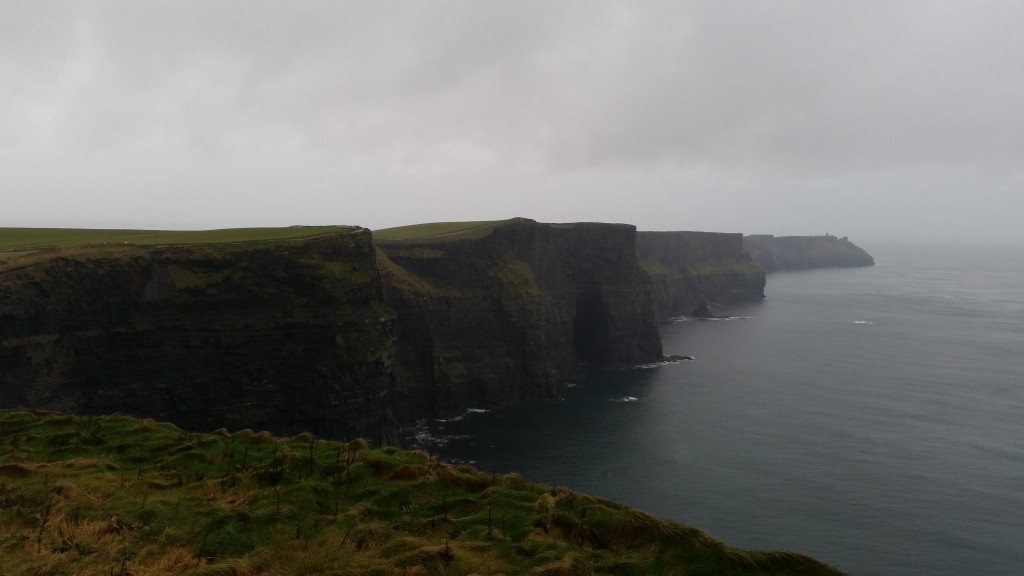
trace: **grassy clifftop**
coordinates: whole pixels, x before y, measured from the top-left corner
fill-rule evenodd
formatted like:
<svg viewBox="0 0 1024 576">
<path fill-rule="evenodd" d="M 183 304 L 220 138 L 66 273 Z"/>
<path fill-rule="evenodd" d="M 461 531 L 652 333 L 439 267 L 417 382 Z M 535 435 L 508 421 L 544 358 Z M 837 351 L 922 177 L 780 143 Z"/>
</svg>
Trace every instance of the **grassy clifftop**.
<svg viewBox="0 0 1024 576">
<path fill-rule="evenodd" d="M 225 244 L 248 242 L 298 239 L 353 231 L 356 227 L 342 226 L 295 226 L 280 228 L 245 228 L 191 231 L 52 228 L 0 228 L 0 270 L 34 263 L 52 258 L 63 257 L 67 258 L 104 256 L 137 253 L 140 247 L 168 245 Z"/>
<path fill-rule="evenodd" d="M 155 244 L 187 244 L 236 242 L 300 238 L 349 230 L 348 226 L 292 226 L 294 227 L 246 228 L 188 231 L 106 229 L 42 228 L 0 228 L 0 249 L 77 245 L 86 244 L 119 243 L 150 245 Z"/>
<path fill-rule="evenodd" d="M 693 528 L 662 520 L 613 502 L 531 482 L 517 474 L 492 474 L 444 462 L 422 452 L 370 448 L 365 441 L 327 442 L 307 434 L 281 438 L 249 430 L 192 434 L 167 424 L 121 416 L 79 417 L 51 412 L 0 410 L 0 572 L 7 574 L 378 574 L 382 575 L 555 574 L 841 574 L 824 564 L 792 552 L 750 552 L 734 549 Z"/>
<path fill-rule="evenodd" d="M 380 242 L 410 240 L 421 240 L 442 241 L 446 239 L 461 239 L 479 237 L 487 234 L 495 228 L 511 221 L 511 220 L 495 221 L 438 222 L 403 226 L 377 230 L 373 231 L 373 237 L 375 241 Z"/>
</svg>

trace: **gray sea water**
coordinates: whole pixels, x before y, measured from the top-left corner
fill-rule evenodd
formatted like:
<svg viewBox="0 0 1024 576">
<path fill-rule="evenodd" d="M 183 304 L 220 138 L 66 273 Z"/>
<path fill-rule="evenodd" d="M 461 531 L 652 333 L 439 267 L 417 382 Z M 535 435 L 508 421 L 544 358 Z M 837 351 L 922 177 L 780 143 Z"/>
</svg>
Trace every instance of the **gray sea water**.
<svg viewBox="0 0 1024 576">
<path fill-rule="evenodd" d="M 765 300 L 728 309 L 733 320 L 681 321 L 662 327 L 665 352 L 694 355 L 695 361 L 591 377 L 568 390 L 562 403 L 469 414 L 459 420 L 428 424 L 433 450 L 449 458 L 470 461 L 484 470 L 517 471 L 533 479 L 619 500 L 649 512 L 693 525 L 735 546 L 758 549 L 781 548 L 805 552 L 858 576 L 1024 574 L 1024 252 L 870 247 L 876 267 L 771 274 Z"/>
</svg>

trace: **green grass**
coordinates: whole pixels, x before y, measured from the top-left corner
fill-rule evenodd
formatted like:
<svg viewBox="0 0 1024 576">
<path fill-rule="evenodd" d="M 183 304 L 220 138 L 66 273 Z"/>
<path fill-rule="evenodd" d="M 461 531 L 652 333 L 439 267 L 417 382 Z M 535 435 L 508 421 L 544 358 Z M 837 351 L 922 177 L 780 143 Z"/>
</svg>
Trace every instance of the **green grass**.
<svg viewBox="0 0 1024 576">
<path fill-rule="evenodd" d="M 411 225 L 377 230 L 373 230 L 373 237 L 375 241 L 424 240 L 424 239 L 441 240 L 482 237 L 490 233 L 494 228 L 509 222 L 509 220 L 494 221 L 440 222 Z"/>
<path fill-rule="evenodd" d="M 296 226 L 269 228 L 242 228 L 196 231 L 50 228 L 0 228 L 0 250 L 15 250 L 31 248 L 75 246 L 90 244 L 123 243 L 138 245 L 226 243 L 300 238 L 346 231 L 348 227 L 332 226 Z"/>
<path fill-rule="evenodd" d="M 42 574 L 370 574 L 393 575 L 544 574 L 688 574 L 692 575 L 839 574 L 833 568 L 791 552 L 750 552 L 734 549 L 695 529 L 644 514 L 614 502 L 528 481 L 518 474 L 490 474 L 420 452 L 370 447 L 365 441 L 325 442 L 305 433 L 288 439 L 248 430 L 195 435 L 164 423 L 119 416 L 83 417 L 40 411 L 0 410 L 0 574 L 15 576 Z"/>
<path fill-rule="evenodd" d="M 296 226 L 279 228 L 246 228 L 194 231 L 127 230 L 116 229 L 0 228 L 0 271 L 33 264 L 55 258 L 80 259 L 102 257 L 112 257 L 135 254 L 155 246 L 196 245 L 242 245 L 249 242 L 291 240 L 323 235 L 349 232 L 355 228 L 343 226 Z"/>
</svg>

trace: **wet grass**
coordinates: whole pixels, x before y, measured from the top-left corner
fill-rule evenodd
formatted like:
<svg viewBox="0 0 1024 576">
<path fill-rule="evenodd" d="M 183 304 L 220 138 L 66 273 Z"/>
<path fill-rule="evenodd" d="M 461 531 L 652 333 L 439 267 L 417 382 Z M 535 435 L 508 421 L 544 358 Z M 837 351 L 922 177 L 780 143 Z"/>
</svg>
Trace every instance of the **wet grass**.
<svg viewBox="0 0 1024 576">
<path fill-rule="evenodd" d="M 428 240 L 442 241 L 466 238 L 474 238 L 484 236 L 497 227 L 509 222 L 509 220 L 495 221 L 438 222 L 404 226 L 378 230 L 373 230 L 374 241 Z"/>
<path fill-rule="evenodd" d="M 351 228 L 340 226 L 296 226 L 269 228 L 243 228 L 191 231 L 49 228 L 0 228 L 0 250 L 13 250 L 108 243 L 142 245 L 222 243 L 301 238 L 344 231 Z"/>
<path fill-rule="evenodd" d="M 542 574 L 838 574 L 833 568 L 791 552 L 750 552 L 733 549 L 698 530 L 663 520 L 606 500 L 534 483 L 516 474 L 493 474 L 446 462 L 422 452 L 370 447 L 366 441 L 326 442 L 307 434 L 287 438 L 249 431 L 192 434 L 165 423 L 119 416 L 83 417 L 41 411 L 0 410 L 0 573 L 12 575 L 47 574 L 368 574 L 397 575 Z"/>
<path fill-rule="evenodd" d="M 32 264 L 54 258 L 75 258 L 108 257 L 137 253 L 147 247 L 159 246 L 233 244 L 252 242 L 298 239 L 329 234 L 349 232 L 356 228 L 344 226 L 295 226 L 274 228 L 242 228 L 198 231 L 44 228 L 0 228 L 0 270 Z"/>
</svg>

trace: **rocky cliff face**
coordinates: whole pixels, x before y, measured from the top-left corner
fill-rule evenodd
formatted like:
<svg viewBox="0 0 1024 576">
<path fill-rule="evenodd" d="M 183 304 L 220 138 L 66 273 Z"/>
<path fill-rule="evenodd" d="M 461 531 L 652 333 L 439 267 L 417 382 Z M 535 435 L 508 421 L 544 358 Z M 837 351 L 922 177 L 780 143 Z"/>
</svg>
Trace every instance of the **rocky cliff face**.
<svg viewBox="0 0 1024 576">
<path fill-rule="evenodd" d="M 701 301 L 726 303 L 764 298 L 765 274 L 744 250 L 742 234 L 698 232 L 637 232 L 637 248 L 641 264 L 650 277 L 659 316 L 668 317 L 691 313 Z"/>
<path fill-rule="evenodd" d="M 302 240 L 190 246 L 96 248 L 84 256 L 78 250 L 0 274 L 0 408 L 21 406 L 89 413 L 122 412 L 170 420 L 187 428 L 206 430 L 221 427 L 268 429 L 284 434 L 307 430 L 326 436 L 366 436 L 387 441 L 397 427 L 390 413 L 389 387 L 394 344 L 392 313 L 385 307 L 370 232 L 361 229 Z"/>
<path fill-rule="evenodd" d="M 753 235 L 744 237 L 744 245 L 758 264 L 767 272 L 818 268 L 874 266 L 873 258 L 865 251 L 851 242 L 845 237 L 839 238 L 830 235 L 820 236 L 801 236 L 779 237 L 768 235 Z"/>
<path fill-rule="evenodd" d="M 398 396 L 408 399 L 397 409 L 404 420 L 452 414 L 470 407 L 489 407 L 556 398 L 558 385 L 581 375 L 581 363 L 616 369 L 662 358 L 649 283 L 636 258 L 635 227 L 624 225 L 600 224 L 544 224 L 517 218 L 469 234 L 420 240 L 378 242 L 385 287 L 385 301 L 396 313 L 395 327 L 400 345 L 396 361 Z"/>
<path fill-rule="evenodd" d="M 381 441 L 396 441 L 400 423 L 457 413 L 471 407 L 491 407 L 557 398 L 559 385 L 581 376 L 584 364 L 617 369 L 662 358 L 649 280 L 637 261 L 635 229 L 627 225 L 593 224 L 550 225 L 517 218 L 468 233 L 423 240 L 373 243 L 369 231 L 359 229 L 307 239 L 166 246 L 102 245 L 59 249 L 24 266 L 0 272 L 0 407 L 27 407 L 89 413 L 121 412 L 169 420 L 189 429 L 258 428 L 286 434 L 306 430 L 328 437 L 366 436 Z"/>
</svg>

